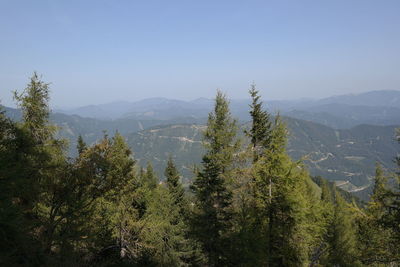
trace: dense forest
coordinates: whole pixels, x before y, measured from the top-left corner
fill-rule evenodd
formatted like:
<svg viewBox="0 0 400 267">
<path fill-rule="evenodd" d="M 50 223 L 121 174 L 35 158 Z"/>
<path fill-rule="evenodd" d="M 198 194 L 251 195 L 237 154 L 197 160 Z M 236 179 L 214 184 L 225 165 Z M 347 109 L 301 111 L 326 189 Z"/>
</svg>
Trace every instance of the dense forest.
<svg viewBox="0 0 400 267">
<path fill-rule="evenodd" d="M 237 121 L 231 116 L 228 98 L 218 90 L 215 100 L 214 108 L 209 114 L 206 129 L 203 134 L 204 153 L 201 164 L 193 169 L 194 178 L 189 188 L 184 188 L 181 183 L 182 179 L 171 156 L 165 168 L 165 180 L 160 181 L 149 161 L 146 168 L 139 167 L 125 140 L 118 132 L 110 137 L 106 132 L 101 140 L 89 146 L 79 137 L 76 158 L 67 157 L 68 142 L 56 137 L 57 128 L 49 122 L 49 86 L 35 73 L 23 92 L 14 92 L 14 97 L 22 113 L 22 121 L 13 121 L 0 112 L 0 266 L 400 266 L 400 211 L 399 174 L 388 172 L 377 163 L 373 192 L 368 203 L 363 204 L 350 197 L 322 178 L 311 177 L 301 161 L 293 161 L 286 152 L 287 132 L 285 124 L 279 115 L 273 116 L 266 111 L 254 85 L 249 92 L 253 102 L 250 107 L 251 127 L 242 135 Z M 393 155 L 395 161 L 400 167 L 400 159 Z"/>
</svg>

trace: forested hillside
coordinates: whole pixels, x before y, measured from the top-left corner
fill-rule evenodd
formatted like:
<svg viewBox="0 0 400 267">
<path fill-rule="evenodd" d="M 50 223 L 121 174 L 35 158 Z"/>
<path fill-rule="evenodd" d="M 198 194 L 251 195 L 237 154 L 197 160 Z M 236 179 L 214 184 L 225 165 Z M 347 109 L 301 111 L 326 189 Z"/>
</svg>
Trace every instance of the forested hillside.
<svg viewBox="0 0 400 267">
<path fill-rule="evenodd" d="M 360 125 L 349 129 L 335 129 L 313 122 L 283 117 L 289 131 L 288 138 L 288 153 L 294 160 L 303 159 L 311 174 L 316 176 L 320 175 L 331 181 L 337 181 L 341 188 L 354 193 L 367 201 L 372 190 L 375 162 L 380 162 L 387 170 L 393 170 L 395 166 L 392 156 L 398 152 L 395 137 L 395 126 Z M 77 156 L 76 144 L 79 134 L 87 144 L 93 144 L 100 140 L 105 132 L 112 134 L 117 131 L 126 138 L 128 143 L 140 165 L 145 166 L 148 161 L 152 161 L 157 174 L 163 179 L 163 172 L 168 156 L 173 157 L 179 170 L 185 177 L 185 183 L 190 182 L 193 176 L 193 166 L 200 163 L 203 151 L 202 140 L 202 133 L 205 129 L 206 119 L 185 118 L 181 117 L 167 120 L 123 118 L 112 120 L 102 120 L 58 113 L 52 113 L 49 120 L 60 127 L 57 137 L 66 138 L 69 142 L 69 156 Z M 6 108 L 6 114 L 16 120 L 21 117 L 20 110 Z M 241 130 L 239 134 L 243 136 L 244 128 L 249 127 L 249 123 L 239 123 Z"/>
<path fill-rule="evenodd" d="M 364 190 L 373 185 L 373 178 L 375 170 L 375 162 L 380 162 L 388 169 L 394 169 L 393 155 L 397 152 L 394 126 L 379 126 L 363 125 L 347 130 L 337 130 L 318 124 L 285 117 L 281 119 L 288 125 L 288 154 L 295 160 L 303 159 L 311 174 L 317 176 L 322 176 L 332 181 L 337 181 L 343 189 L 355 192 L 367 200 L 369 191 Z M 166 163 L 166 157 L 169 155 L 173 156 L 179 169 L 187 180 L 193 176 L 193 166 L 200 163 L 204 149 L 202 145 L 202 133 L 205 129 L 205 125 L 194 125 L 182 125 L 162 126 L 154 127 L 150 129 L 127 135 L 127 141 L 142 165 L 151 159 L 157 172 L 162 175 L 162 170 Z M 248 128 L 249 123 L 241 126 L 241 132 Z M 243 141 L 248 142 L 245 137 Z"/>
<path fill-rule="evenodd" d="M 56 135 L 58 129 L 49 122 L 49 85 L 40 80 L 35 72 L 24 92 L 14 94 L 23 118 L 16 122 L 0 114 L 0 265 L 5 266 L 383 266 L 398 266 L 400 262 L 400 211 L 399 178 L 397 174 L 388 174 L 379 163 L 375 169 L 374 184 L 371 200 L 364 208 L 320 177 L 313 180 L 301 161 L 291 159 L 286 148 L 289 133 L 283 119 L 279 116 L 272 117 L 264 108 L 255 85 L 250 91 L 252 102 L 250 110 L 251 123 L 243 129 L 232 116 L 227 97 L 219 90 L 205 126 L 192 126 L 192 135 L 175 139 L 181 141 L 185 138 L 202 139 L 203 142 L 191 142 L 202 146 L 200 164 L 193 169 L 194 176 L 188 192 L 183 188 L 181 175 L 173 158 L 165 154 L 153 159 L 166 161 L 164 169 L 165 180 L 161 183 L 150 159 L 145 168 L 139 167 L 132 151 L 121 134 L 105 135 L 94 144 L 86 144 L 81 136 L 77 140 L 77 156 L 73 158 L 66 157 L 68 148 L 65 142 Z M 336 141 L 364 135 L 362 128 L 351 134 L 345 132 L 334 135 Z M 175 126 L 166 129 L 178 132 L 187 128 Z M 154 148 L 163 144 L 152 143 Z"/>
</svg>

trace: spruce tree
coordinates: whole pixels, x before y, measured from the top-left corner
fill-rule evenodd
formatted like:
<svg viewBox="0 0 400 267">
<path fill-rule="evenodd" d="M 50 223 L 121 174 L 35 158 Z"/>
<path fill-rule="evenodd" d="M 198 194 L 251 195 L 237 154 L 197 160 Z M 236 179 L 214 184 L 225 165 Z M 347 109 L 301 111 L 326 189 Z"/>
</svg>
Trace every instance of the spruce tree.
<svg viewBox="0 0 400 267">
<path fill-rule="evenodd" d="M 270 116 L 268 112 L 263 109 L 262 105 L 262 101 L 260 101 L 260 95 L 253 83 L 249 92 L 251 96 L 252 100 L 252 104 L 250 105 L 251 111 L 250 109 L 251 122 L 252 122 L 250 130 L 246 132 L 250 139 L 252 147 L 253 153 L 253 162 L 257 161 L 259 157 L 263 150 L 268 148 L 271 141 L 272 124 Z"/>
<path fill-rule="evenodd" d="M 77 148 L 78 154 L 82 154 L 84 151 L 85 149 L 86 151 L 87 146 L 83 139 L 81 135 L 78 136 L 77 144 Z"/>
<path fill-rule="evenodd" d="M 56 211 L 61 209 L 54 204 L 62 202 L 64 192 L 59 190 L 65 182 L 67 160 L 64 155 L 65 141 L 54 138 L 56 128 L 49 123 L 49 86 L 40 79 L 35 72 L 30 80 L 30 82 L 22 93 L 14 92 L 14 97 L 22 112 L 22 121 L 12 125 L 12 132 L 9 132 L 7 145 L 11 145 L 6 153 L 2 155 L 6 157 L 11 156 L 8 163 L 2 164 L 1 168 L 4 172 L 4 181 L 10 181 L 12 185 L 9 190 L 13 200 L 13 205 L 18 211 L 19 225 L 17 225 L 19 233 L 25 233 L 24 241 L 18 244 L 19 259 L 24 260 L 18 263 L 32 265 L 39 264 L 50 264 L 54 258 L 52 253 L 53 245 L 62 241 L 56 233 L 56 227 L 60 219 Z"/>
<path fill-rule="evenodd" d="M 180 181 L 180 177 L 179 173 L 171 156 L 168 159 L 164 174 L 166 178 L 166 181 L 167 187 L 170 193 L 174 199 L 175 205 L 177 205 L 181 211 L 182 215 L 186 209 L 185 205 L 186 205 L 184 188 L 183 187 Z"/>
<path fill-rule="evenodd" d="M 144 178 L 144 183 L 148 186 L 153 189 L 158 185 L 158 179 L 155 173 L 152 165 L 151 162 L 148 162 L 146 168 L 145 174 L 143 178 Z"/>
<path fill-rule="evenodd" d="M 196 205 L 197 211 L 194 218 L 194 231 L 197 238 L 202 244 L 209 266 L 218 266 L 227 264 L 226 249 L 228 244 L 227 242 L 231 226 L 231 221 L 232 213 L 231 208 L 232 194 L 230 186 L 230 178 L 229 173 L 231 169 L 235 154 L 239 148 L 239 144 L 236 137 L 237 130 L 236 121 L 232 119 L 229 109 L 229 103 L 224 94 L 218 91 L 216 97 L 214 111 L 210 113 L 208 117 L 207 128 L 204 134 L 204 145 L 207 150 L 202 159 L 202 169 L 198 173 L 192 188 L 196 198 Z"/>
<path fill-rule="evenodd" d="M 311 179 L 300 162 L 293 162 L 286 152 L 287 130 L 279 115 L 277 115 L 272 126 L 269 144 L 262 152 L 262 156 L 253 164 L 252 169 L 254 180 L 253 184 L 256 214 L 261 217 L 257 226 L 260 230 L 259 241 L 263 243 L 264 250 L 260 252 L 261 265 L 272 266 L 300 266 L 309 262 L 309 258 L 319 243 L 323 230 L 321 207 L 318 195 L 313 188 Z"/>
<path fill-rule="evenodd" d="M 49 107 L 48 102 L 50 98 L 49 93 L 49 84 L 42 81 L 39 76 L 35 71 L 33 75 L 30 79 L 30 82 L 23 92 L 21 94 L 14 90 L 14 98 L 17 102 L 22 111 L 23 120 L 23 124 L 28 130 L 36 142 L 42 144 L 51 137 L 52 134 L 54 134 L 54 127 L 50 127 L 48 120 L 50 111 Z"/>
<path fill-rule="evenodd" d="M 362 247 L 361 250 L 361 258 L 363 263 L 368 264 L 391 264 L 393 257 L 393 250 L 391 244 L 393 241 L 393 234 L 390 228 L 385 228 L 382 222 L 386 214 L 386 209 L 385 209 L 387 198 L 389 191 L 387 187 L 387 178 L 380 163 L 376 163 L 375 181 L 370 201 L 368 203 L 366 210 L 358 217 L 359 237 L 360 243 Z"/>
<path fill-rule="evenodd" d="M 32 141 L 27 135 L 25 131 L 21 131 L 17 125 L 5 116 L 4 111 L 0 109 L 0 265 L 6 266 L 38 264 L 34 255 L 37 251 L 31 249 L 39 245 L 31 235 L 32 225 L 32 221 L 25 215 L 29 211 L 28 198 L 24 189 L 25 183 L 29 181 L 29 175 L 32 171 L 31 161 L 27 160 L 32 150 Z M 26 203 L 19 203 L 23 201 Z"/>
<path fill-rule="evenodd" d="M 342 266 L 360 266 L 361 264 L 359 260 L 359 250 L 358 252 L 359 245 L 357 239 L 357 234 L 355 224 L 354 215 L 349 204 L 348 205 L 337 190 L 335 190 L 334 195 L 335 202 L 334 203 L 334 210 L 332 220 L 329 226 L 329 255 L 327 260 L 327 264 Z"/>
</svg>

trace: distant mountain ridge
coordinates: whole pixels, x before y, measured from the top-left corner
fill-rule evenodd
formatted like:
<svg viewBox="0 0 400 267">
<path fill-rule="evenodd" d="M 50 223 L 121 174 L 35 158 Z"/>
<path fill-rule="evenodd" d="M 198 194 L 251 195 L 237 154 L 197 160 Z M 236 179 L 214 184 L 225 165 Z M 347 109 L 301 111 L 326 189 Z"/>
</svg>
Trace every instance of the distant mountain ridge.
<svg viewBox="0 0 400 267">
<path fill-rule="evenodd" d="M 400 107 L 400 91 L 394 90 L 381 90 L 377 91 L 371 91 L 363 93 L 357 94 L 351 94 L 335 96 L 330 97 L 319 100 L 319 104 L 330 104 L 334 103 L 341 104 L 353 105 L 368 106 L 373 106 Z"/>
<path fill-rule="evenodd" d="M 331 127 L 340 129 L 353 127 L 360 124 L 387 125 L 394 125 L 400 123 L 400 91 L 388 90 L 374 91 L 358 94 L 352 94 L 329 97 L 318 100 L 310 100 L 308 99 L 287 101 L 265 101 L 265 107 L 271 112 L 280 111 L 282 114 L 300 119 L 317 122 Z M 208 117 L 208 112 L 212 109 L 213 103 L 213 99 L 201 98 L 190 101 L 177 100 L 157 97 L 134 102 L 121 101 L 98 105 L 93 105 L 67 110 L 56 110 L 59 112 L 71 115 L 75 114 L 80 116 L 101 119 L 117 119 L 124 118 L 163 120 L 170 120 L 183 115 L 197 119 Z M 244 122 L 249 120 L 248 112 L 249 108 L 250 100 L 242 99 L 233 99 L 231 102 L 231 110 L 233 115 Z"/>
<path fill-rule="evenodd" d="M 295 159 L 303 158 L 312 175 L 320 175 L 330 180 L 339 182 L 342 188 L 360 195 L 365 199 L 374 174 L 375 162 L 380 162 L 388 169 L 393 168 L 393 158 L 397 153 L 399 146 L 395 140 L 395 130 L 400 124 L 388 126 L 360 125 L 347 129 L 337 129 L 309 121 L 285 117 L 290 133 L 288 147 L 289 154 Z M 145 119 L 138 119 L 134 117 L 128 117 L 112 120 L 103 120 L 59 113 L 52 113 L 50 118 L 52 122 L 60 127 L 59 136 L 67 139 L 70 143 L 69 154 L 72 156 L 76 155 L 76 141 L 80 134 L 89 145 L 95 142 L 104 136 L 104 131 L 111 135 L 118 131 L 127 138 L 129 144 L 140 163 L 144 165 L 150 159 L 161 177 L 167 159 L 169 155 L 173 156 L 182 173 L 189 179 L 192 175 L 191 166 L 199 163 L 203 149 L 201 144 L 202 132 L 205 128 L 206 118 L 196 119 L 192 117 L 183 117 L 167 120 Z M 18 109 L 5 108 L 7 115 L 15 120 L 20 119 L 21 113 Z"/>
</svg>

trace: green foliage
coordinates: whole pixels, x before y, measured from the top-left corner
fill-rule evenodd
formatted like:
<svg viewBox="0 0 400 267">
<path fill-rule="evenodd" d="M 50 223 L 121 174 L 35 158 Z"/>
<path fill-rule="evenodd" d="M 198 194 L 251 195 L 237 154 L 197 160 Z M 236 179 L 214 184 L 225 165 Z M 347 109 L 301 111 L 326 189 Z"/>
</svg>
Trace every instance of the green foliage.
<svg viewBox="0 0 400 267">
<path fill-rule="evenodd" d="M 239 149 L 239 144 L 236 138 L 236 132 L 237 130 L 236 121 L 232 119 L 229 110 L 229 104 L 226 98 L 219 90 L 216 97 L 214 111 L 209 114 L 207 128 L 204 134 L 204 144 L 207 150 L 206 154 L 203 157 L 202 163 L 203 169 L 198 172 L 192 187 L 194 193 L 196 197 L 196 213 L 193 221 L 195 237 L 202 243 L 209 265 L 214 266 L 218 266 L 222 264 L 226 264 L 226 250 L 224 249 L 228 244 L 227 242 L 231 225 L 231 219 L 232 213 L 231 209 L 232 193 L 230 186 L 231 181 L 229 176 L 234 158 L 234 153 Z"/>
<path fill-rule="evenodd" d="M 82 154 L 85 150 L 86 150 L 87 146 L 83 139 L 81 135 L 79 135 L 77 143 L 77 147 L 78 155 Z"/>
<path fill-rule="evenodd" d="M 307 174 L 297 162 L 292 162 L 285 152 L 285 146 L 286 134 L 284 125 L 280 122 L 279 118 L 275 121 L 274 125 L 270 147 L 263 152 L 264 156 L 259 159 L 254 165 L 253 171 L 257 214 L 262 217 L 261 225 L 259 226 L 262 231 L 261 236 L 265 243 L 264 265 L 273 266 L 300 266 L 306 264 L 314 246 L 316 246 L 318 239 L 322 232 L 322 227 L 320 224 L 320 209 L 317 195 L 313 190 Z"/>
<path fill-rule="evenodd" d="M 54 132 L 48 124 L 49 113 L 50 113 L 48 104 L 49 98 L 49 84 L 41 81 L 38 74 L 35 71 L 33 75 L 30 79 L 30 82 L 22 93 L 14 92 L 14 98 L 18 103 L 22 111 L 22 114 L 24 125 L 32 136 L 37 142 L 42 143 L 46 141 Z"/>
<path fill-rule="evenodd" d="M 23 94 L 14 93 L 23 114 L 22 122 L 14 122 L 6 118 L 0 109 L 0 265 L 5 266 L 268 266 L 368 266 L 394 265 L 399 262 L 400 218 L 398 181 L 387 176 L 381 166 L 377 165 L 373 194 L 365 210 L 355 199 L 319 177 L 311 179 L 301 162 L 292 161 L 286 151 L 288 132 L 279 115 L 272 121 L 268 113 L 262 110 L 262 103 L 254 85 L 250 91 L 253 101 L 251 106 L 252 125 L 247 135 L 250 146 L 241 152 L 236 121 L 231 117 L 228 100 L 221 92 L 217 93 L 214 110 L 209 115 L 203 141 L 204 151 L 201 168 L 195 168 L 196 177 L 192 187 L 193 195 L 186 194 L 181 183 L 182 178 L 170 156 L 165 167 L 165 183 L 159 183 L 150 160 L 145 169 L 137 167 L 131 151 L 122 136 L 117 132 L 112 138 L 105 134 L 101 140 L 88 147 L 80 135 L 77 141 L 78 156 L 73 159 L 66 157 L 66 141 L 56 138 L 56 128 L 49 123 L 49 88 L 35 72 Z"/>
<path fill-rule="evenodd" d="M 174 205 L 175 205 L 179 208 L 181 216 L 184 216 L 188 209 L 187 205 L 188 205 L 185 195 L 185 192 L 183 187 L 180 181 L 180 175 L 173 161 L 172 157 L 169 157 L 166 168 L 164 173 L 166 178 L 166 183 L 168 190 L 170 194 L 174 200 Z"/>
<path fill-rule="evenodd" d="M 270 115 L 264 110 L 262 110 L 262 103 L 259 95 L 254 83 L 249 91 L 252 99 L 250 114 L 252 120 L 252 124 L 250 130 L 245 132 L 250 139 L 253 148 L 253 161 L 257 161 L 258 158 L 265 148 L 268 148 L 270 144 L 272 136 L 272 125 Z"/>
<path fill-rule="evenodd" d="M 352 214 L 351 208 L 344 200 L 338 192 L 335 192 L 335 202 L 333 210 L 333 216 L 330 223 L 329 230 L 328 244 L 329 244 L 328 262 L 334 264 L 341 266 L 355 266 L 360 265 L 358 251 L 357 238 L 354 218 L 354 214 Z"/>
<path fill-rule="evenodd" d="M 143 182 L 149 187 L 153 189 L 157 187 L 158 181 L 158 179 L 155 173 L 152 165 L 151 162 L 148 162 L 147 165 L 146 170 L 143 177 Z"/>
</svg>

